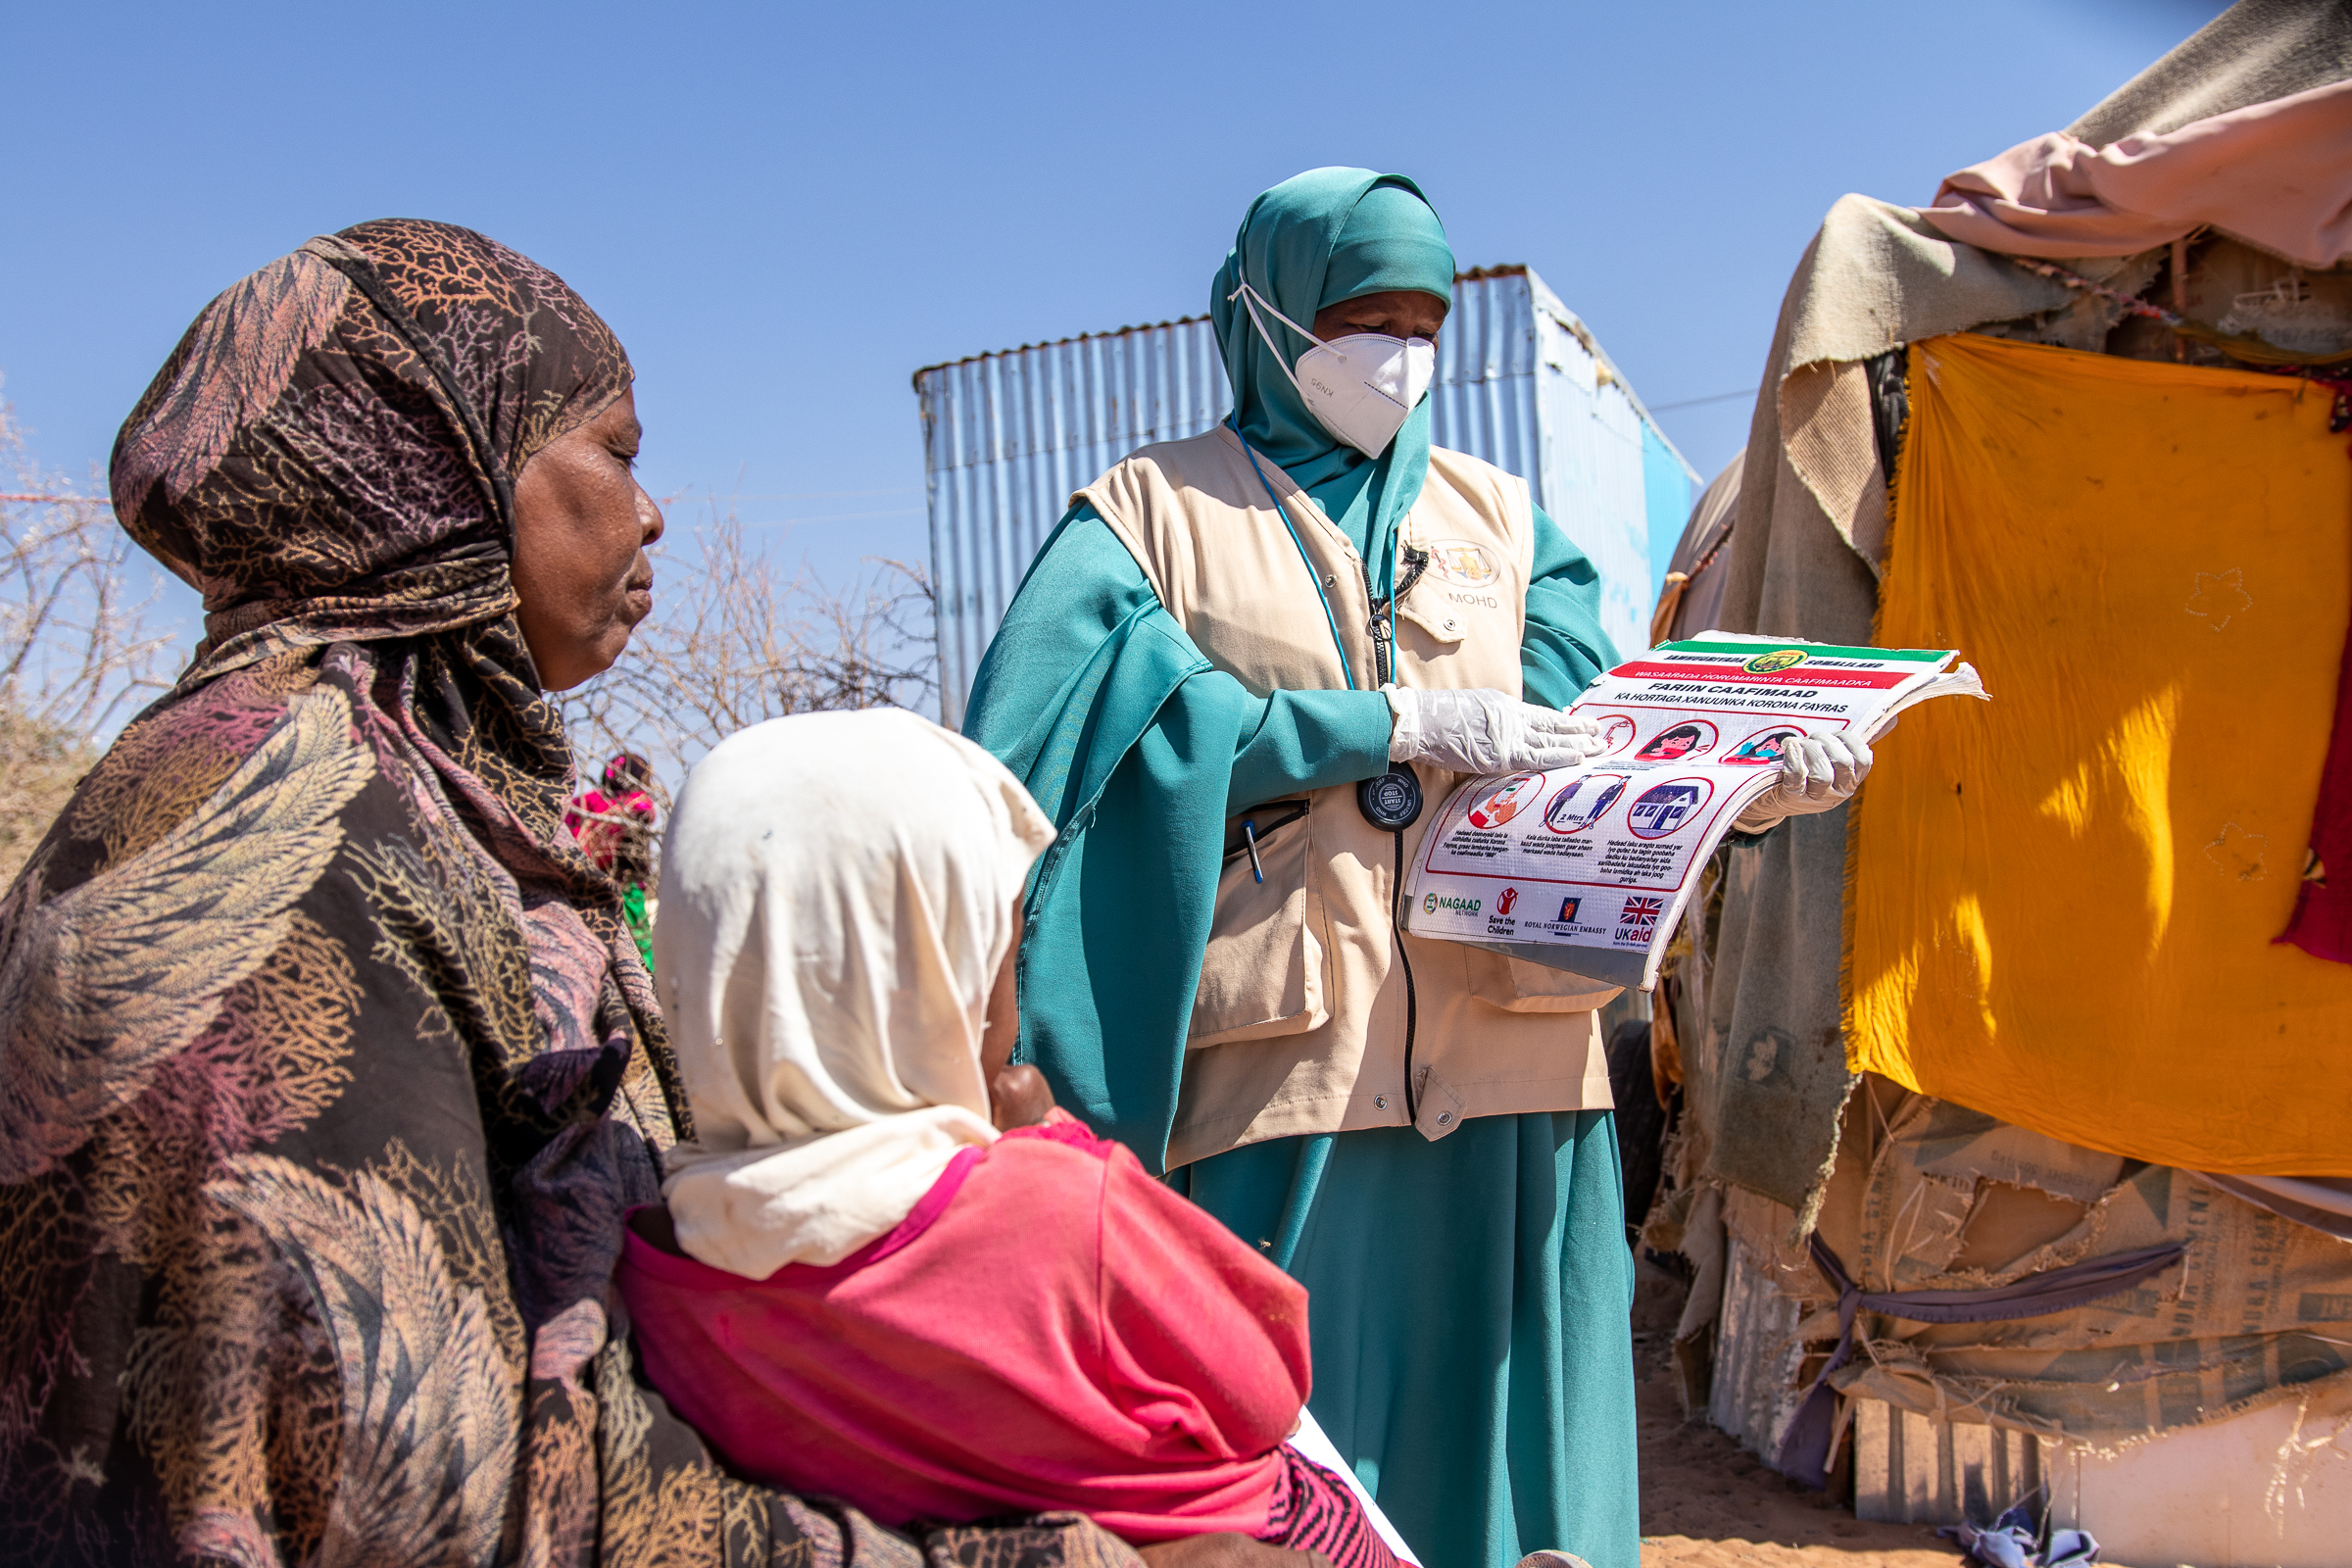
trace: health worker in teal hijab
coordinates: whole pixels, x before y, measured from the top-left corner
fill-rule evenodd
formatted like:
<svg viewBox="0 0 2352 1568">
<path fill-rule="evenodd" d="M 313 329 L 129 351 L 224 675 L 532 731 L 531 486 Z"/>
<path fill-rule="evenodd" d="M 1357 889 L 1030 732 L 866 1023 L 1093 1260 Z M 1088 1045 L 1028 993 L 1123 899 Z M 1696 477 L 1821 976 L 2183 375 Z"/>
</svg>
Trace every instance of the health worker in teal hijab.
<svg viewBox="0 0 2352 1568">
<path fill-rule="evenodd" d="M 1314 1415 L 1428 1568 L 1510 1568 L 1526 1551 L 1564 1548 L 1599 1568 L 1639 1568 L 1629 1254 L 1618 1157 L 1588 996 L 1469 949 L 1411 936 L 1393 917 L 1394 875 L 1459 774 L 1578 764 L 1576 738 L 1557 713 L 1617 656 L 1598 626 L 1598 581 L 1590 561 L 1508 474 L 1431 445 L 1431 349 L 1451 304 L 1456 264 L 1435 211 L 1408 178 L 1328 168 L 1285 181 L 1253 202 L 1210 293 L 1235 409 L 1219 430 L 1137 453 L 1076 498 L 1034 563 L 976 676 L 964 728 L 1021 777 L 1059 830 L 1028 890 L 1020 966 L 1020 1060 L 1038 1064 L 1063 1104 L 1132 1151 L 1309 1286 Z M 1429 809 L 1401 828 L 1357 784 L 1417 787 Z"/>
</svg>

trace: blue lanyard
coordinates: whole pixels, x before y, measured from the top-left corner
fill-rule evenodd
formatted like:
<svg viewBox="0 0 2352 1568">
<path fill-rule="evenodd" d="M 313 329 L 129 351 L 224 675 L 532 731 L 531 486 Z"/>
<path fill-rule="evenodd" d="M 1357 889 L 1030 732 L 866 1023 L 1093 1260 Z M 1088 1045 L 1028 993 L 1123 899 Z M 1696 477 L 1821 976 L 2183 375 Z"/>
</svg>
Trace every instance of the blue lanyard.
<svg viewBox="0 0 2352 1568">
<path fill-rule="evenodd" d="M 1333 612 L 1321 580 L 1287 510 L 1273 491 L 1253 450 L 1238 428 L 1229 421 L 1274 508 L 1282 519 L 1305 567 L 1324 612 L 1349 690 L 1355 689 L 1351 666 L 1345 650 Z"/>
</svg>

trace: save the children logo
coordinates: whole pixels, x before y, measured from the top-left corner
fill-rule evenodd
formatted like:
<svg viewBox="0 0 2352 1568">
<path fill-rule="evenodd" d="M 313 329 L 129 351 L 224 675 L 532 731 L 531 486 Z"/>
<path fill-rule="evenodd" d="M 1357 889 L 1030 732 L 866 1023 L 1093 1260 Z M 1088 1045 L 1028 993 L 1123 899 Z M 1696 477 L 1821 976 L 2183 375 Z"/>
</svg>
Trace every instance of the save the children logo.
<svg viewBox="0 0 2352 1568">
<path fill-rule="evenodd" d="M 1512 912 L 1518 896 L 1518 890 L 1514 887 L 1505 887 L 1497 902 L 1497 915 L 1509 916 Z"/>
<path fill-rule="evenodd" d="M 1475 914 L 1483 908 L 1483 900 L 1449 895 L 1445 897 L 1433 892 L 1425 895 L 1423 903 L 1424 912 L 1433 914 L 1442 910 L 1458 913 Z"/>
<path fill-rule="evenodd" d="M 1746 661 L 1742 666 L 1744 670 L 1754 673 L 1772 673 L 1793 667 L 1805 662 L 1808 656 L 1802 650 L 1779 650 L 1758 655 Z"/>
</svg>

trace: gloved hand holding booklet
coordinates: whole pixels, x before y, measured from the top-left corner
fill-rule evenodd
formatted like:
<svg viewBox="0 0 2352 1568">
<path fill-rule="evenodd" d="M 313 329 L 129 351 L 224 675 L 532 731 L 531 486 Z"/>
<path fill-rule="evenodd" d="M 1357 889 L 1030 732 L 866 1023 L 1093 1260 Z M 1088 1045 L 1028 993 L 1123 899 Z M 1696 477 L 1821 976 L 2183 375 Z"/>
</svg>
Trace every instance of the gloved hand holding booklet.
<svg viewBox="0 0 2352 1568">
<path fill-rule="evenodd" d="M 1952 652 L 1855 648 L 1712 631 L 1651 650 L 1597 678 L 1568 711 L 1600 726 L 1601 755 L 1578 766 L 1477 777 L 1452 791 L 1424 835 L 1406 883 L 1406 928 L 1416 936 L 1463 942 L 1614 985 L 1648 991 L 1700 868 L 1726 834 L 1828 804 L 1807 776 L 1845 770 L 1844 794 L 1869 763 L 1871 746 L 1907 707 L 1940 695 L 1987 696 L 1975 670 Z"/>
</svg>

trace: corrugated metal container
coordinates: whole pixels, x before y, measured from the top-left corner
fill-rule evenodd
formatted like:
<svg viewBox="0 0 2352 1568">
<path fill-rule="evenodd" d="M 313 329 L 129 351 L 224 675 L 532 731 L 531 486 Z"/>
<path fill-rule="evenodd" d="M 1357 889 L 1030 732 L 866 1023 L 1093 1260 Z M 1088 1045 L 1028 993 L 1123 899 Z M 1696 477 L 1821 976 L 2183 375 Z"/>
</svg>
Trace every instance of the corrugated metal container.
<svg viewBox="0 0 2352 1568">
<path fill-rule="evenodd" d="M 1871 1399 L 1856 1399 L 1851 1405 L 1855 1484 L 1854 1511 L 1860 1520 L 1949 1525 L 1965 1520 L 1984 1526 L 2010 1506 L 2033 1499 L 2043 1484 L 2041 1443 L 2031 1435 L 1982 1424 L 1937 1420 Z"/>
<path fill-rule="evenodd" d="M 1074 492 L 1140 445 L 1199 435 L 1226 416 L 1231 399 L 1212 327 L 1204 317 L 993 354 L 922 369 L 914 377 L 924 430 L 944 721 L 957 726 L 979 662 L 1029 564 Z M 1645 647 L 1650 595 L 1648 530 L 1682 527 L 1697 480 L 1585 327 L 1531 271 L 1513 267 L 1461 274 L 1440 349 L 1432 418 L 1436 444 L 1480 457 L 1530 481 L 1536 500 L 1593 560 L 1603 581 L 1602 625 L 1624 654 Z"/>
<path fill-rule="evenodd" d="M 1710 1421 L 1769 1464 L 1777 1462 L 1778 1449 L 1804 1396 L 1800 1378 L 1807 1349 L 1800 1333 L 1803 1303 L 1775 1290 L 1768 1270 L 1757 1266 L 1743 1244 L 1735 1236 L 1727 1240 L 1722 1310 L 1718 1325 L 1708 1412 Z"/>
</svg>

